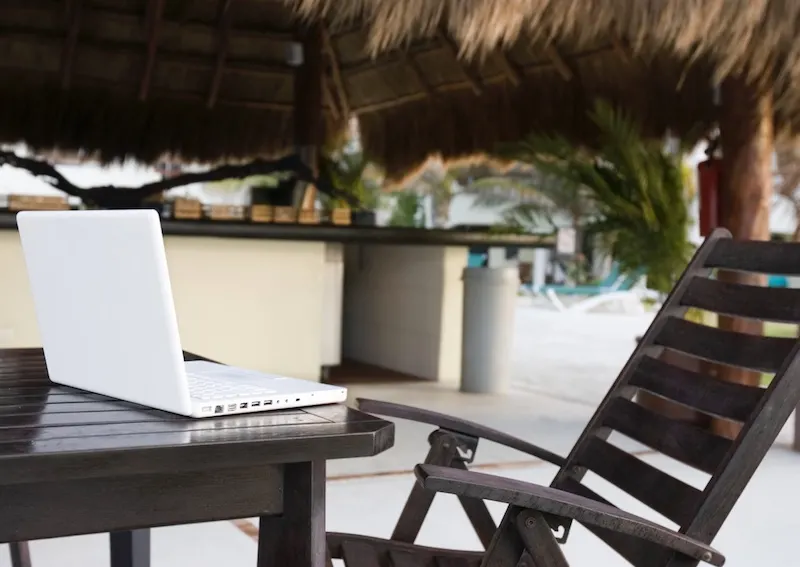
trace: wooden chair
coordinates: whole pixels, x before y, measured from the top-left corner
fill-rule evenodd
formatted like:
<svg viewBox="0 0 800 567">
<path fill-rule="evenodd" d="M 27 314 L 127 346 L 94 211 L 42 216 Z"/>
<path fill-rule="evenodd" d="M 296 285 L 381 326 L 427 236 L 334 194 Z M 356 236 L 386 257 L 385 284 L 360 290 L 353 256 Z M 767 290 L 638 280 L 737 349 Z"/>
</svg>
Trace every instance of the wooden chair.
<svg viewBox="0 0 800 567">
<path fill-rule="evenodd" d="M 709 546 L 800 398 L 800 350 L 796 339 L 749 335 L 690 322 L 683 317 L 690 306 L 737 318 L 791 322 L 800 322 L 800 290 L 767 288 L 715 279 L 715 269 L 773 274 L 800 274 L 800 244 L 732 241 L 727 231 L 717 229 L 700 248 L 568 456 L 563 458 L 522 440 L 475 424 L 432 412 L 389 403 L 362 400 L 361 410 L 436 425 L 425 464 L 416 466 L 417 485 L 413 488 L 390 540 L 335 533 L 327 535 L 331 557 L 342 559 L 347 567 L 515 567 L 519 564 L 538 567 L 567 567 L 560 545 L 566 541 L 572 522 L 577 521 L 601 539 L 630 564 L 639 567 L 687 567 L 703 562 L 722 566 L 725 557 Z M 477 553 L 435 549 L 413 545 L 436 492 L 457 494 L 486 551 Z M 560 467 L 549 487 L 466 470 L 481 438 L 507 445 Z M 637 391 L 646 391 L 715 417 L 743 424 L 735 439 L 721 437 L 704 428 L 655 413 L 632 401 Z M 674 366 L 659 357 L 664 350 L 744 369 L 777 374 L 767 389 L 735 384 Z M 703 488 L 689 485 L 609 442 L 612 431 L 623 435 L 711 476 Z M 584 477 L 589 470 L 679 526 L 677 531 L 618 509 L 586 485 Z M 483 500 L 499 501 L 509 505 L 499 526 L 494 523 Z"/>
</svg>

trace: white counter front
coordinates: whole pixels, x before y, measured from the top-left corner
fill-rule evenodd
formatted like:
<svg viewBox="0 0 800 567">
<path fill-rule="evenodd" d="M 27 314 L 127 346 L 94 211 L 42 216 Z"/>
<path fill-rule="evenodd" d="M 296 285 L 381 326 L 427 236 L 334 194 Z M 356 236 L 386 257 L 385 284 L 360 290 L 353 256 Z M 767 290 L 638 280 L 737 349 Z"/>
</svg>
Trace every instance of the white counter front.
<svg viewBox="0 0 800 567">
<path fill-rule="evenodd" d="M 318 381 L 322 362 L 322 343 L 325 254 L 326 243 L 166 235 L 165 242 L 183 349 L 223 362 Z M 41 346 L 18 234 L 15 230 L 1 230 L 0 235 L 0 347 Z"/>
</svg>

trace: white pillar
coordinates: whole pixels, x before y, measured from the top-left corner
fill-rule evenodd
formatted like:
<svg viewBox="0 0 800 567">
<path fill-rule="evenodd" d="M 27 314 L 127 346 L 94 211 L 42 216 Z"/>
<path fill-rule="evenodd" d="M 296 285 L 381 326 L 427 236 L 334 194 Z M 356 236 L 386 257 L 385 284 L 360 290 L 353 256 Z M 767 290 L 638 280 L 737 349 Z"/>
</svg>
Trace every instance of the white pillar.
<svg viewBox="0 0 800 567">
<path fill-rule="evenodd" d="M 519 287 L 519 274 L 515 267 L 495 268 L 465 268 L 464 273 L 464 321 L 462 355 L 462 374 L 461 391 L 473 393 L 504 393 L 508 390 L 511 370 L 511 352 L 517 291 Z"/>
<path fill-rule="evenodd" d="M 325 243 L 325 258 L 323 291 L 322 344 L 321 361 L 323 366 L 335 366 L 341 364 L 342 336 L 343 288 L 344 270 L 344 262 L 343 245 L 339 243 Z"/>
<path fill-rule="evenodd" d="M 539 289 L 545 285 L 547 268 L 550 258 L 550 252 L 548 249 L 538 248 L 534 250 L 534 256 L 532 274 L 532 286 L 534 290 Z"/>
</svg>

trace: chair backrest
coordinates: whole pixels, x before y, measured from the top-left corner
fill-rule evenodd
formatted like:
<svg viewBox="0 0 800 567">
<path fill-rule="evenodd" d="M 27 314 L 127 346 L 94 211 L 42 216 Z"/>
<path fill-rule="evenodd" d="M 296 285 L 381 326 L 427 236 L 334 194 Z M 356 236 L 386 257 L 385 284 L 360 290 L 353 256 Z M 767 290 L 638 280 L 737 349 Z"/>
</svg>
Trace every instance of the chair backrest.
<svg viewBox="0 0 800 567">
<path fill-rule="evenodd" d="M 604 288 L 612 288 L 617 282 L 621 280 L 620 267 L 617 262 L 613 262 L 609 273 L 604 279 L 597 284 L 597 287 Z"/>
<path fill-rule="evenodd" d="M 716 230 L 699 249 L 589 423 L 551 485 L 555 487 L 602 501 L 606 501 L 587 485 L 586 472 L 598 475 L 680 527 L 680 532 L 710 544 L 800 398 L 800 361 L 797 339 L 768 337 L 752 334 L 752 321 L 800 322 L 800 290 L 767 288 L 764 278 L 741 274 L 800 274 L 800 244 L 731 240 L 728 231 Z M 667 417 L 632 401 L 639 390 L 651 393 L 717 418 L 741 424 L 741 431 L 730 439 L 694 424 Z M 638 539 L 599 530 L 591 530 L 636 567 L 683 567 L 695 564 Z M 763 372 L 776 374 L 767 388 L 726 382 L 704 373 L 680 368 L 661 358 L 665 351 L 726 367 L 728 372 Z M 703 473 L 704 483 L 686 483 L 625 450 L 615 440 L 620 434 Z M 720 328 L 694 323 L 684 318 L 689 307 L 721 314 Z"/>
<path fill-rule="evenodd" d="M 611 287 L 615 291 L 629 291 L 644 277 L 645 273 L 644 269 L 639 269 L 622 277 L 618 278 Z"/>
</svg>

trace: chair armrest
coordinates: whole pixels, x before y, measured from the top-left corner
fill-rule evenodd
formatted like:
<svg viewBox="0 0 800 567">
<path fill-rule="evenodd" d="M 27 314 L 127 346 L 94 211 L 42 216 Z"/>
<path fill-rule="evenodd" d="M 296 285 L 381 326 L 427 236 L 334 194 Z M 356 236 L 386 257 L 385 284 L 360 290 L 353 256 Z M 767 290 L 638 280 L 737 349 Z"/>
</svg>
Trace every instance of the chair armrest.
<svg viewBox="0 0 800 567">
<path fill-rule="evenodd" d="M 690 557 L 720 567 L 726 558 L 713 548 L 688 536 L 674 531 L 610 505 L 564 491 L 503 477 L 431 465 L 417 465 L 415 472 L 419 482 L 425 489 L 479 499 L 498 501 L 558 517 L 572 519 L 586 525 L 590 525 L 643 539 Z"/>
<path fill-rule="evenodd" d="M 469 421 L 453 417 L 445 414 L 405 405 L 369 399 L 358 398 L 357 403 L 360 410 L 368 413 L 408 420 L 431 425 L 472 437 L 480 438 L 512 448 L 560 467 L 566 462 L 564 458 L 547 450 L 497 430 Z"/>
</svg>

